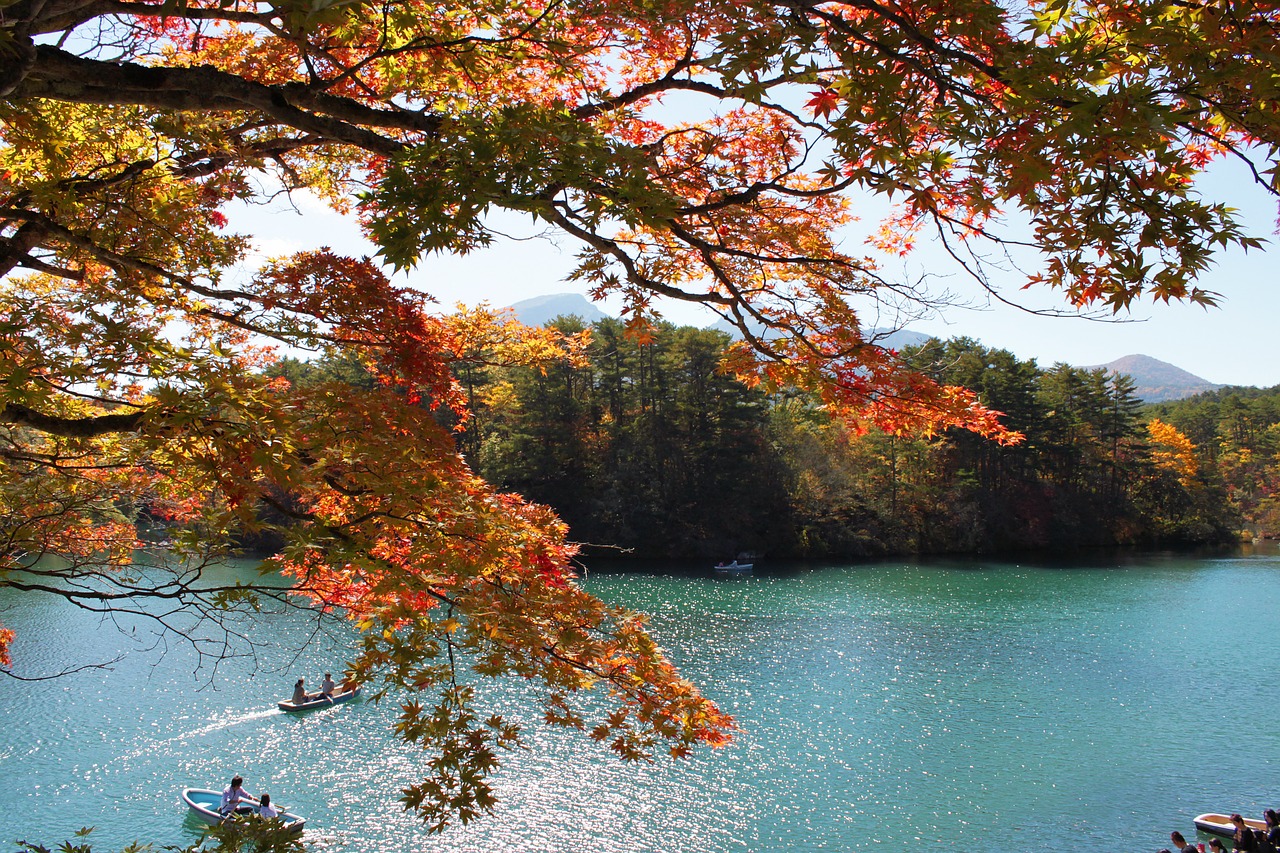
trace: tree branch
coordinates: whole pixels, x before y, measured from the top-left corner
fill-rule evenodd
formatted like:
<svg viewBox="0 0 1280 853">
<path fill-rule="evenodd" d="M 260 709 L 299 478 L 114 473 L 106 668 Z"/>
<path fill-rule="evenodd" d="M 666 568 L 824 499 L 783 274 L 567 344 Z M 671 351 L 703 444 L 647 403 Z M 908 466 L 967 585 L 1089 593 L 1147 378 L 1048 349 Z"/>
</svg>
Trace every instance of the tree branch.
<svg viewBox="0 0 1280 853">
<path fill-rule="evenodd" d="M 207 66 L 168 68 L 143 66 L 130 63 L 111 63 L 82 58 L 49 45 L 39 45 L 24 79 L 13 90 L 13 99 L 42 98 L 88 104 L 117 105 L 131 104 L 166 109 L 206 112 L 213 110 L 256 110 L 283 124 L 330 141 L 349 144 L 382 156 L 392 156 L 406 148 L 402 141 L 365 128 L 370 127 L 432 135 L 439 130 L 440 118 L 431 113 L 371 108 L 353 100 L 329 95 L 302 82 L 272 86 L 265 85 Z"/>
<path fill-rule="evenodd" d="M 147 411 L 105 415 L 87 418 L 66 418 L 44 414 L 26 406 L 9 402 L 0 411 L 0 422 L 29 427 L 48 434 L 79 439 L 92 438 L 115 433 L 136 432 L 147 415 Z"/>
</svg>

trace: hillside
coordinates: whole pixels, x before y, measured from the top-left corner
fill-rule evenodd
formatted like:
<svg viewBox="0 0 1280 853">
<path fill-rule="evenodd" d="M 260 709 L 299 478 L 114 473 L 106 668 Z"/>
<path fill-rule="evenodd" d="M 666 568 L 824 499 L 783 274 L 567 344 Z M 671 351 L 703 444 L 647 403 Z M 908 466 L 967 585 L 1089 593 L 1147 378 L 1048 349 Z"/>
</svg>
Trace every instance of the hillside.
<svg viewBox="0 0 1280 853">
<path fill-rule="evenodd" d="M 576 293 L 561 293 L 535 297 L 515 303 L 509 307 L 521 322 L 530 326 L 541 326 L 559 316 L 577 316 L 588 324 L 604 319 L 608 316 L 584 296 Z"/>
<path fill-rule="evenodd" d="M 901 349 L 908 346 L 918 346 L 931 339 L 930 335 L 903 329 L 894 330 L 877 328 L 870 331 L 870 340 L 883 347 L 894 349 Z M 728 322 L 722 319 L 707 328 L 724 332 L 734 338 L 742 337 L 740 332 Z M 768 338 L 769 334 L 763 334 L 762 337 Z M 763 331 L 763 326 L 759 326 L 759 330 Z"/>
<path fill-rule="evenodd" d="M 1210 382 L 1173 365 L 1145 355 L 1131 354 L 1102 365 L 1095 365 L 1084 369 L 1096 369 L 1100 367 L 1116 373 L 1127 374 L 1136 382 L 1136 394 L 1145 402 L 1151 403 L 1178 400 L 1225 386 Z"/>
<path fill-rule="evenodd" d="M 1112 372 L 1127 374 L 1135 380 L 1137 394 L 1144 402 L 1153 403 L 1177 400 L 1222 387 L 1173 365 L 1143 354 L 1130 354 L 1103 365 L 1094 365 L 1082 368 L 1088 370 L 1102 368 Z M 578 316 L 588 325 L 609 316 L 583 295 L 575 293 L 561 293 L 539 296 L 521 301 L 509 306 L 519 320 L 529 325 L 540 326 L 560 316 Z M 877 329 L 872 333 L 880 345 L 897 349 L 926 342 L 930 336 L 907 330 L 892 331 Z M 722 320 L 709 327 L 737 337 L 737 330 Z"/>
</svg>

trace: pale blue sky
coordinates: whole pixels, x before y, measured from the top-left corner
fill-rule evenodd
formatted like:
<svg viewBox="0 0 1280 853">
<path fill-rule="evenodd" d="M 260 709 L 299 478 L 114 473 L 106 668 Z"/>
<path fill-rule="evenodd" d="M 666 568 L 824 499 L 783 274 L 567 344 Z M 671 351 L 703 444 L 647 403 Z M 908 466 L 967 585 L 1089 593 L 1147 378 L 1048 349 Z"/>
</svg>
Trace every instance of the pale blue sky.
<svg viewBox="0 0 1280 853">
<path fill-rule="evenodd" d="M 1080 366 L 1100 364 L 1137 352 L 1168 362 L 1214 383 L 1267 386 L 1280 385 L 1280 359 L 1276 343 L 1280 326 L 1280 273 L 1277 269 L 1276 202 L 1249 183 L 1243 170 L 1224 163 L 1205 184 L 1216 198 L 1238 208 L 1252 235 L 1269 239 L 1264 251 L 1227 253 L 1199 284 L 1222 295 L 1219 308 L 1144 303 L 1119 316 L 1123 322 L 1100 322 L 1076 318 L 1044 318 L 992 302 L 939 252 L 925 246 L 885 272 L 902 270 L 913 277 L 927 271 L 937 287 L 945 287 L 971 307 L 951 307 L 938 317 L 907 323 L 911 330 L 944 337 L 966 335 L 1047 367 L 1058 361 Z M 566 281 L 577 248 L 567 236 L 554 241 L 538 238 L 524 219 L 512 218 L 502 223 L 515 239 L 466 257 L 430 257 L 406 277 L 409 283 L 435 296 L 443 307 L 484 302 L 499 308 L 534 296 L 587 290 L 579 283 Z M 260 253 L 269 257 L 323 245 L 352 254 L 372 254 L 355 223 L 302 196 L 296 210 L 280 207 L 232 213 L 233 227 L 254 233 Z M 1049 292 L 1018 291 L 1022 281 L 1012 273 L 1004 279 L 1005 295 L 1031 307 L 1063 307 Z M 716 318 L 696 306 L 665 302 L 663 314 L 674 323 L 707 326 Z M 599 307 L 616 316 L 619 305 L 606 303 Z"/>
</svg>

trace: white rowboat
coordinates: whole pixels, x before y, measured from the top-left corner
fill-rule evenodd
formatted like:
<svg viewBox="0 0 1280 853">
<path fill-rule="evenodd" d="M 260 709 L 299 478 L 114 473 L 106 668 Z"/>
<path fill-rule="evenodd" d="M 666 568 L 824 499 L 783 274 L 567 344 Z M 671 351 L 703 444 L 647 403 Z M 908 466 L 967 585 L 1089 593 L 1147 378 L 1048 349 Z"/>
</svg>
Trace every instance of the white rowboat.
<svg viewBox="0 0 1280 853">
<path fill-rule="evenodd" d="M 199 819 L 211 825 L 219 825 L 229 817 L 219 811 L 222 795 L 220 791 L 196 788 L 183 788 L 179 798 Z M 303 817 L 282 811 L 278 818 L 285 826 L 294 831 L 302 831 L 305 821 Z M 236 810 L 235 814 L 256 814 L 256 808 L 246 805 Z"/>
</svg>

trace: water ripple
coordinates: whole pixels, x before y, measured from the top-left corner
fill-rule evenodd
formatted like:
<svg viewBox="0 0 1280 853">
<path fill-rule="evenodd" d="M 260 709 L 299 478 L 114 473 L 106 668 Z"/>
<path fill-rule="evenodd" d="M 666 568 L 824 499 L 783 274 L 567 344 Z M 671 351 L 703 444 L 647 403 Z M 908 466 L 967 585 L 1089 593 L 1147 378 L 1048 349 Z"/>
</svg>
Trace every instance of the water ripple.
<svg viewBox="0 0 1280 853">
<path fill-rule="evenodd" d="M 161 843 L 190 843 L 200 832 L 175 801 L 182 785 L 221 787 L 232 773 L 308 817 L 307 842 L 320 853 L 459 853 L 597 851 L 601 853 L 727 853 L 860 848 L 1026 850 L 1072 843 L 1115 852 L 1159 848 L 1173 827 L 1190 834 L 1190 815 L 1208 810 L 1260 811 L 1280 788 L 1277 742 L 1271 681 L 1241 677 L 1258 662 L 1280 659 L 1280 635 L 1272 621 L 1234 619 L 1241 606 L 1272 614 L 1280 609 L 1280 561 L 1269 559 L 1194 561 L 1169 557 L 1115 568 L 1048 569 L 1015 565 L 836 567 L 736 582 L 654 576 L 592 576 L 590 587 L 605 598 L 651 613 L 654 634 L 683 671 L 736 716 L 744 729 L 730 747 L 686 761 L 623 766 L 595 743 L 539 725 L 525 685 L 488 686 L 488 699 L 527 727 L 528 749 L 509 754 L 494 780 L 500 800 L 498 815 L 436 837 L 400 808 L 397 791 L 420 774 L 425 756 L 393 738 L 394 703 L 355 702 L 302 715 L 284 715 L 273 706 L 297 677 L 337 668 L 341 647 L 313 648 L 289 671 L 225 669 L 214 690 L 192 677 L 193 664 L 176 651 L 160 659 L 136 651 L 114 668 L 36 684 L 0 683 L 0 765 L 10 783 L 0 795 L 0 840 L 60 841 L 82 825 L 96 825 L 95 849 L 110 850 L 136 837 Z M 0 598 L 5 623 L 20 630 L 22 665 L 53 667 L 122 642 L 114 628 L 69 612 Z M 309 626 L 276 619 L 260 629 L 277 637 L 285 661 Z"/>
</svg>

